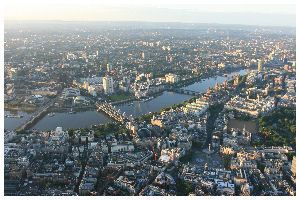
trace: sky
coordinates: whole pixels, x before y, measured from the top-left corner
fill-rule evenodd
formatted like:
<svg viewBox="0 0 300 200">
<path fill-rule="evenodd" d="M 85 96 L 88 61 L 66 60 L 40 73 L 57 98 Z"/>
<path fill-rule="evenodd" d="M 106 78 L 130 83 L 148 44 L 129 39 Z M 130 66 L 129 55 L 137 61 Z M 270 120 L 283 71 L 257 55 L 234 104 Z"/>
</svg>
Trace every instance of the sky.
<svg viewBox="0 0 300 200">
<path fill-rule="evenodd" d="M 296 26 L 296 6 L 293 4 L 282 4 L 292 2 L 292 0 L 286 0 L 279 3 L 266 4 L 266 0 L 252 1 L 257 4 L 237 4 L 236 0 L 229 1 L 230 3 L 225 5 L 217 0 L 210 0 L 208 4 L 199 3 L 199 1 L 189 0 L 182 1 L 156 0 L 147 1 L 127 0 L 37 0 L 8 0 L 5 2 L 4 17 L 5 20 L 51 20 L 74 21 L 141 21 L 164 22 L 178 22 L 201 23 L 236 24 L 255 25 L 288 26 Z M 208 1 L 204 0 L 204 3 Z"/>
</svg>

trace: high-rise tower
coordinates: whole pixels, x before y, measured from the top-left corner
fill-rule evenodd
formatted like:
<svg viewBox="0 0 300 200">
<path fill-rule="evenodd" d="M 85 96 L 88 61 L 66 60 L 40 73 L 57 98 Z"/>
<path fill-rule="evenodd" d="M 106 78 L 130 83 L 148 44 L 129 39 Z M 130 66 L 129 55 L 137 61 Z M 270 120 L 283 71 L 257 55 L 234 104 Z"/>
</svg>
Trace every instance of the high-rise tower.
<svg viewBox="0 0 300 200">
<path fill-rule="evenodd" d="M 103 86 L 105 94 L 110 94 L 114 93 L 113 82 L 113 78 L 109 76 L 105 76 L 107 77 L 103 77 Z"/>
</svg>

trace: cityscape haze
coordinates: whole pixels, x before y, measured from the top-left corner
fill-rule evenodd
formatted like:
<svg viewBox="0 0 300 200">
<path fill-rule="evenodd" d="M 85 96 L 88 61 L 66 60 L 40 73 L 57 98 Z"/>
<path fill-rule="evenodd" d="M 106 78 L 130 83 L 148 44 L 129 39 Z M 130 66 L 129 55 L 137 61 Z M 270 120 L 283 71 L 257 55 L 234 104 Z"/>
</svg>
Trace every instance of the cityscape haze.
<svg viewBox="0 0 300 200">
<path fill-rule="evenodd" d="M 296 7 L 291 4 L 199 4 L 189 0 L 174 4 L 164 1 L 141 2 L 137 1 L 72 1 L 20 1 L 14 0 L 5 3 L 4 22 L 4 166 L 4 196 L 19 196 L 296 196 Z"/>
<path fill-rule="evenodd" d="M 173 22 L 196 23 L 238 24 L 249 25 L 280 26 L 296 26 L 296 7 L 291 4 L 213 4 L 197 4 L 197 2 L 176 4 L 171 2 L 165 3 L 161 3 L 157 1 L 145 1 L 145 3 L 131 3 L 131 1 L 96 1 L 90 0 L 85 3 L 81 1 L 73 1 L 71 5 L 69 0 L 57 1 L 46 0 L 42 1 L 29 0 L 25 1 L 15 1 L 8 1 L 5 10 L 5 20 L 23 21 L 24 20 L 45 20 L 74 21 L 136 21 L 159 22 Z"/>
</svg>

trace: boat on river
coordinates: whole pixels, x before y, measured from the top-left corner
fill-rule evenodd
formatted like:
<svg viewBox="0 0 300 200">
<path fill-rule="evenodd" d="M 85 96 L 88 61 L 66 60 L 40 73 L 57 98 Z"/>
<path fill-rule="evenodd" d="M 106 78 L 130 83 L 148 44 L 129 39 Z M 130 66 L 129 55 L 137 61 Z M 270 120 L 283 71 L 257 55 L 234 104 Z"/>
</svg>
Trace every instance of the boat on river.
<svg viewBox="0 0 300 200">
<path fill-rule="evenodd" d="M 70 109 L 69 114 L 75 114 L 76 112 L 77 111 L 73 111 L 72 107 L 71 110 Z"/>
<path fill-rule="evenodd" d="M 52 112 L 47 115 L 50 117 L 52 117 L 56 115 L 54 114 L 56 113 Z"/>
<path fill-rule="evenodd" d="M 155 97 L 152 96 L 150 97 L 149 97 L 145 99 L 144 99 L 141 101 L 146 102 L 151 100 Z"/>
</svg>

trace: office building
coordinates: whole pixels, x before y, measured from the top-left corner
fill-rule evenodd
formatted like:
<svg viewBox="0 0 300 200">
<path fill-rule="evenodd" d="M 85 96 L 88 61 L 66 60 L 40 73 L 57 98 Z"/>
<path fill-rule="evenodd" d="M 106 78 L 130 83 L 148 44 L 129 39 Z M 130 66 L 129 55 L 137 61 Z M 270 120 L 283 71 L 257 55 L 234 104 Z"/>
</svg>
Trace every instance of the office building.
<svg viewBox="0 0 300 200">
<path fill-rule="evenodd" d="M 113 82 L 113 78 L 108 76 L 107 76 L 103 78 L 103 83 L 104 93 L 106 94 L 110 94 L 114 93 Z"/>
<path fill-rule="evenodd" d="M 111 72 L 112 71 L 112 67 L 108 62 L 107 67 L 107 72 Z"/>
<path fill-rule="evenodd" d="M 263 61 L 262 60 L 258 60 L 258 70 L 259 72 L 263 70 Z"/>
<path fill-rule="evenodd" d="M 175 83 L 179 81 L 179 77 L 175 74 L 169 73 L 170 74 L 166 74 L 165 77 L 167 83 Z"/>
<path fill-rule="evenodd" d="M 296 158 L 294 155 L 292 162 L 291 169 L 293 176 L 296 176 Z"/>
</svg>

